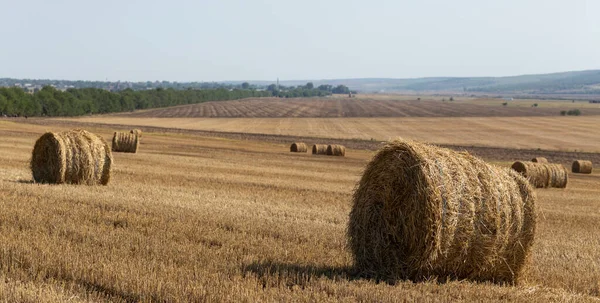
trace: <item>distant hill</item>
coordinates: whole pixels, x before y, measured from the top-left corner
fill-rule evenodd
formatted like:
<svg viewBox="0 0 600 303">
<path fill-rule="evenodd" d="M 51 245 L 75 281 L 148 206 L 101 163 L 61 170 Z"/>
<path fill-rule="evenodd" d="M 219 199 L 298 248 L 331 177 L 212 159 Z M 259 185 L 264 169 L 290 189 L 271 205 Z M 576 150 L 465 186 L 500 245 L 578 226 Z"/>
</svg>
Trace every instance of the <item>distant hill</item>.
<svg viewBox="0 0 600 303">
<path fill-rule="evenodd" d="M 323 84 L 337 85 L 342 84 L 347 86 L 351 89 L 366 92 L 468 92 L 512 94 L 561 94 L 565 95 L 576 94 L 600 94 L 600 70 L 587 70 L 546 74 L 513 76 L 505 77 L 437 77 L 404 79 L 382 78 L 338 79 L 280 81 L 280 84 L 288 86 L 293 85 L 303 85 L 310 81 L 316 86 Z M 262 81 L 248 81 L 252 84 L 259 85 L 267 85 L 274 82 Z"/>
<path fill-rule="evenodd" d="M 569 96 L 595 95 L 600 98 L 600 70 L 586 70 L 545 74 L 512 76 L 506 77 L 439 77 L 399 79 L 391 78 L 324 79 L 320 80 L 293 80 L 279 81 L 282 86 L 302 86 L 311 81 L 315 87 L 322 85 L 330 85 L 334 86 L 343 85 L 360 92 L 388 92 L 411 93 L 459 93 L 517 95 L 543 95 L 547 94 Z M 277 81 L 232 81 L 210 82 L 172 82 L 168 81 L 124 82 L 64 80 L 0 78 L 0 87 L 21 87 L 30 91 L 38 91 L 42 86 L 50 85 L 62 90 L 73 88 L 99 88 L 114 91 L 119 91 L 127 89 L 138 90 L 149 90 L 159 88 L 171 88 L 176 90 L 199 89 L 214 89 L 218 88 L 233 89 L 238 88 L 263 89 Z M 244 87 L 243 82 L 249 82 L 249 86 Z"/>
</svg>

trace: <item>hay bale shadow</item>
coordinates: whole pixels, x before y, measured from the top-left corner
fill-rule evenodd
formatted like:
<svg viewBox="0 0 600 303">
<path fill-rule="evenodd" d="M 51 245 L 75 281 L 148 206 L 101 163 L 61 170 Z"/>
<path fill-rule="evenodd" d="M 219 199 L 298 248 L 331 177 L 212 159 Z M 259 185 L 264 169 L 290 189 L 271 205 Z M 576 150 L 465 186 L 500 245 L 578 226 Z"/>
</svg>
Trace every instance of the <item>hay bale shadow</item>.
<svg viewBox="0 0 600 303">
<path fill-rule="evenodd" d="M 292 264 L 268 261 L 262 262 L 254 262 L 248 265 L 245 265 L 242 269 L 244 276 L 253 275 L 262 283 L 263 289 L 269 287 L 286 287 L 290 289 L 299 288 L 303 289 L 311 282 L 323 278 L 330 279 L 334 281 L 340 281 L 345 280 L 347 281 L 359 279 L 361 278 L 352 267 L 319 266 L 313 265 L 304 265 Z"/>
<path fill-rule="evenodd" d="M 28 179 L 18 179 L 16 180 L 7 180 L 7 181 L 15 183 L 26 184 L 33 184 L 35 183 L 34 180 Z"/>
<path fill-rule="evenodd" d="M 348 281 L 365 280 L 373 282 L 377 284 L 384 283 L 391 286 L 401 283 L 423 283 L 444 284 L 465 281 L 472 283 L 493 283 L 500 286 L 513 286 L 513 283 L 487 280 L 469 279 L 461 279 L 457 277 L 449 276 L 432 276 L 427 278 L 415 279 L 402 279 L 370 273 L 362 272 L 351 266 L 344 266 L 340 267 L 330 266 L 302 265 L 269 261 L 254 262 L 242 268 L 243 278 L 254 275 L 262 285 L 263 289 L 268 288 L 273 288 L 284 287 L 292 290 L 297 288 L 301 289 L 305 289 L 310 283 L 319 279 L 329 279 L 335 282 L 342 281 Z"/>
</svg>

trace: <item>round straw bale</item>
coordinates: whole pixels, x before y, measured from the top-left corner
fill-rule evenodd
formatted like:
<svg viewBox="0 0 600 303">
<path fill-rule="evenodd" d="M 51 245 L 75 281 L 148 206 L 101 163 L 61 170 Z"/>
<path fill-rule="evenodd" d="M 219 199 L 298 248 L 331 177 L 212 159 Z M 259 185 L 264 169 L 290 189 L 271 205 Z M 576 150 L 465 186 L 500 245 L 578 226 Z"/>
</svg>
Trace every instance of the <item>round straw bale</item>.
<svg viewBox="0 0 600 303">
<path fill-rule="evenodd" d="M 532 159 L 531 162 L 538 163 L 548 163 L 548 162 L 547 158 L 543 157 L 536 157 Z"/>
<path fill-rule="evenodd" d="M 329 155 L 336 156 L 340 156 L 344 157 L 345 155 L 346 150 L 344 146 L 340 145 L 328 145 L 327 147 L 326 154 Z"/>
<path fill-rule="evenodd" d="M 583 160 L 577 160 L 573 162 L 572 167 L 572 172 L 575 173 L 591 174 L 592 173 L 593 165 L 591 161 Z"/>
<path fill-rule="evenodd" d="M 290 147 L 290 152 L 307 152 L 308 149 L 306 144 L 301 142 L 294 142 Z"/>
<path fill-rule="evenodd" d="M 521 174 L 528 179 L 531 184 L 537 188 L 549 188 L 547 187 L 566 188 L 568 181 L 568 172 L 564 166 L 560 164 L 548 163 L 539 163 L 523 161 L 515 161 L 511 167 L 512 169 Z"/>
<path fill-rule="evenodd" d="M 73 184 L 89 184 L 87 185 L 99 184 L 106 185 L 110 179 L 112 160 L 112 153 L 106 141 L 102 138 L 84 130 L 73 130 L 59 133 L 49 132 L 41 136 L 35 143 L 30 164 L 35 183 L 47 183 L 60 184 L 64 183 Z"/>
<path fill-rule="evenodd" d="M 142 137 L 142 130 L 140 129 L 134 129 L 130 130 L 131 135 L 132 134 L 136 134 L 140 140 Z"/>
<path fill-rule="evenodd" d="M 112 151 L 117 152 L 136 153 L 138 149 L 139 145 L 139 138 L 136 134 L 121 132 L 115 132 L 113 136 L 112 143 Z"/>
<path fill-rule="evenodd" d="M 516 282 L 523 270 L 533 241 L 536 223 L 535 192 L 524 177 L 509 169 L 493 166 L 467 153 L 460 153 L 447 149 L 410 141 L 394 141 L 381 148 L 368 165 L 353 194 L 353 204 L 349 219 L 347 234 L 356 269 L 361 274 L 388 280 L 409 279 L 416 281 L 432 278 L 444 279 L 448 278 Z"/>
<path fill-rule="evenodd" d="M 323 144 L 314 144 L 312 148 L 312 154 L 325 155 L 327 154 L 327 145 Z"/>
</svg>

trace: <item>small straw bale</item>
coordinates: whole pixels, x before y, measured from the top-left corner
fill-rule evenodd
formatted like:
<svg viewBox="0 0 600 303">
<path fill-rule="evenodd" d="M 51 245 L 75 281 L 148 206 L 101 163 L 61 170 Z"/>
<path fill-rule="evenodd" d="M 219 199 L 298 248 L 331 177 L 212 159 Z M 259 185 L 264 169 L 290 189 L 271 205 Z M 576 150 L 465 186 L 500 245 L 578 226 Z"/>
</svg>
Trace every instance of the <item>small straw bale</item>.
<svg viewBox="0 0 600 303">
<path fill-rule="evenodd" d="M 531 162 L 538 163 L 549 163 L 547 159 L 548 158 L 542 157 L 536 157 L 532 159 Z"/>
<path fill-rule="evenodd" d="M 34 146 L 30 163 L 34 181 L 38 183 L 66 184 L 84 184 L 91 185 L 100 184 L 105 185 L 110 181 L 111 168 L 113 160 L 111 151 L 107 143 L 103 138 L 83 130 L 72 130 L 68 131 L 55 133 L 51 132 L 46 133 L 37 140 Z"/>
<path fill-rule="evenodd" d="M 355 266 L 359 274 L 392 282 L 402 279 L 417 281 L 429 279 L 464 279 L 515 283 L 523 273 L 533 240 L 536 225 L 535 192 L 525 178 L 507 168 L 497 167 L 469 154 L 411 141 L 397 140 L 389 143 L 378 152 L 367 166 L 353 194 L 353 204 L 348 223 L 347 235 Z"/>
<path fill-rule="evenodd" d="M 112 143 L 112 151 L 117 152 L 136 153 L 138 149 L 139 145 L 139 138 L 136 134 L 121 132 L 115 132 L 113 136 Z"/>
<path fill-rule="evenodd" d="M 140 140 L 142 137 L 142 130 L 140 129 L 134 129 L 130 130 L 131 135 L 132 134 L 136 134 Z"/>
<path fill-rule="evenodd" d="M 306 144 L 301 142 L 294 142 L 290 147 L 290 152 L 307 152 L 308 149 Z"/>
<path fill-rule="evenodd" d="M 577 160 L 573 162 L 572 167 L 572 172 L 575 173 L 590 174 L 592 173 L 593 165 L 591 161 L 583 160 Z"/>
<path fill-rule="evenodd" d="M 523 161 L 515 161 L 511 167 L 512 169 L 521 174 L 526 178 L 527 178 L 532 185 L 537 188 L 547 188 L 551 187 L 560 188 L 566 188 L 568 181 L 568 172 L 564 166 L 560 164 L 550 163 L 539 163 Z"/>
<path fill-rule="evenodd" d="M 328 145 L 327 147 L 326 154 L 329 155 L 336 156 L 340 156 L 344 157 L 346 152 L 346 150 L 344 146 L 340 145 Z"/>
<path fill-rule="evenodd" d="M 314 144 L 312 148 L 312 154 L 322 155 L 326 155 L 327 153 L 327 145 L 323 144 Z"/>
</svg>

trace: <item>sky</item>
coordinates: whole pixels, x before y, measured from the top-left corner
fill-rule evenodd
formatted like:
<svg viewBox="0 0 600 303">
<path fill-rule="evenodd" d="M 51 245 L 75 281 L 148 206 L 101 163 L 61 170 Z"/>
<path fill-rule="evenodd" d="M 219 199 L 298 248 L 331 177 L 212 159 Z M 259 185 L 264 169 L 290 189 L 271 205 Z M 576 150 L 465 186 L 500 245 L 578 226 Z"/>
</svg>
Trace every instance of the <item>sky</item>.
<svg viewBox="0 0 600 303">
<path fill-rule="evenodd" d="M 0 77 L 42 79 L 133 81 L 163 81 L 288 80 L 306 80 L 360 78 L 405 78 L 447 76 L 466 77 L 519 75 L 593 69 L 600 69 L 600 0 L 391 0 L 387 1 L 319 0 L 288 1 L 284 0 L 263 1 L 253 0 L 146 1 L 0 0 Z"/>
</svg>

